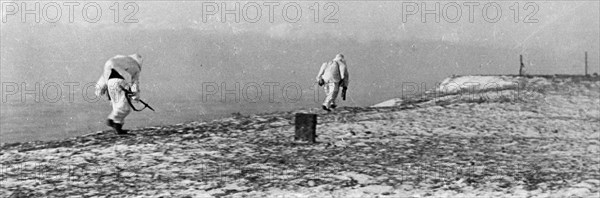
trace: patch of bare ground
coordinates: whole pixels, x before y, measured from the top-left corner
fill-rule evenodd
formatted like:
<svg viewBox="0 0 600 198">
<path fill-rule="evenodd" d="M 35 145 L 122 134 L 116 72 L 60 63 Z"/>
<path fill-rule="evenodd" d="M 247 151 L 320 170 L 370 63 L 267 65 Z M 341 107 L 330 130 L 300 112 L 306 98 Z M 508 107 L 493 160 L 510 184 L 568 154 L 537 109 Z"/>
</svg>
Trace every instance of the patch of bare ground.
<svg viewBox="0 0 600 198">
<path fill-rule="evenodd" d="M 166 126 L 149 127 L 132 130 L 135 136 L 121 137 L 105 132 L 58 141 L 3 144 L 1 150 L 0 197 L 16 196 L 31 197 L 105 196 L 124 197 L 363 197 L 483 197 L 526 197 L 530 196 L 553 197 L 598 197 L 600 183 L 599 134 L 600 83 L 596 81 L 569 82 L 565 80 L 536 82 L 529 79 L 519 98 L 513 95 L 495 96 L 491 92 L 483 99 L 458 95 L 424 98 L 392 107 L 380 108 L 345 107 L 328 114 L 319 114 L 317 144 L 307 144 L 293 141 L 293 114 L 304 110 L 246 116 L 238 115 L 209 122 L 195 122 Z"/>
</svg>

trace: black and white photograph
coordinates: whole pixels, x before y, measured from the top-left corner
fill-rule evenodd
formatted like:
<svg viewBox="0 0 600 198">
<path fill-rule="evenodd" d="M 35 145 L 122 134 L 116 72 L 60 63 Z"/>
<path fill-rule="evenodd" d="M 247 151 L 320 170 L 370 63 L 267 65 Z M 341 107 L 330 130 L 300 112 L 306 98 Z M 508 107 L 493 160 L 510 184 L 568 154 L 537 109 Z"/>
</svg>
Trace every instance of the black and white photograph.
<svg viewBox="0 0 600 198">
<path fill-rule="evenodd" d="M 14 198 L 29 197 L 303 198 L 538 197 L 600 197 L 600 38 L 600 0 L 459 0 L 344 0 L 250 1 L 228 0 L 0 0 L 0 197 Z"/>
</svg>

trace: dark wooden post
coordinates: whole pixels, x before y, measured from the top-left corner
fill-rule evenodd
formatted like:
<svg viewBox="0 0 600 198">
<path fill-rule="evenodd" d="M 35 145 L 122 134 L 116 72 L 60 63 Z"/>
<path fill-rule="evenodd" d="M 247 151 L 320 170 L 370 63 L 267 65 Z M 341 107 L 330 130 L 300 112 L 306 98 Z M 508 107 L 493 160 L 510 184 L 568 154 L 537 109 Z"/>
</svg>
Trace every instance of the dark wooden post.
<svg viewBox="0 0 600 198">
<path fill-rule="evenodd" d="M 523 61 L 523 57 L 524 56 L 520 55 L 520 63 L 519 76 L 520 76 L 524 75 L 523 71 L 525 66 L 524 65 Z"/>
<path fill-rule="evenodd" d="M 587 62 L 588 58 L 588 54 L 586 50 L 585 55 L 585 76 L 589 75 L 588 74 L 588 60 Z"/>
<path fill-rule="evenodd" d="M 315 143 L 316 141 L 316 133 L 317 115 L 315 114 L 311 114 L 297 113 L 295 117 L 295 140 L 298 140 L 307 141 L 311 143 Z"/>
</svg>

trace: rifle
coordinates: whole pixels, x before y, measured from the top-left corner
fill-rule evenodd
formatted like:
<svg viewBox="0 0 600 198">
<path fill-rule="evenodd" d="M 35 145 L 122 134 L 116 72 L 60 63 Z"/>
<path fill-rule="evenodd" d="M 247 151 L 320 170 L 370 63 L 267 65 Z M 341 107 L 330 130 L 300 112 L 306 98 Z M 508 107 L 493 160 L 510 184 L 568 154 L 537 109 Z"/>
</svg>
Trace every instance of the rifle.
<svg viewBox="0 0 600 198">
<path fill-rule="evenodd" d="M 340 86 L 342 89 L 341 96 L 344 101 L 346 100 L 347 85 L 343 82 L 345 82 L 345 79 L 341 79 L 339 87 Z"/>
<path fill-rule="evenodd" d="M 134 93 L 127 89 L 126 89 L 122 86 L 119 87 L 126 93 L 126 97 L 129 104 L 135 112 L 136 111 L 142 111 L 143 109 L 148 108 L 153 111 L 155 111 L 152 107 L 147 104 L 147 103 L 140 99 L 138 101 L 144 105 L 145 105 L 145 107 L 141 109 L 137 110 L 131 102 L 131 100 L 129 96 L 134 94 Z"/>
</svg>

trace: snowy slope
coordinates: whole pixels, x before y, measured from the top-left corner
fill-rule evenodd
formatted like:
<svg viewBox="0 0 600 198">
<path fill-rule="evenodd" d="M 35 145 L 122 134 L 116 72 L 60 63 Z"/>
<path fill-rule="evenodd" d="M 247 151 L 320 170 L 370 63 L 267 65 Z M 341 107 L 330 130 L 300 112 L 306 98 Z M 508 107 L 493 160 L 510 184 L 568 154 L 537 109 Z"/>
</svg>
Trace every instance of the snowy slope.
<svg viewBox="0 0 600 198">
<path fill-rule="evenodd" d="M 304 110 L 244 116 L 238 115 L 209 122 L 195 122 L 133 129 L 133 137 L 118 137 L 107 131 L 58 141 L 3 144 L 1 148 L 0 197 L 67 197 L 71 196 L 154 197 L 419 197 L 524 197 L 536 195 L 543 197 L 597 197 L 600 189 L 600 162 L 597 157 L 600 153 L 600 81 L 573 82 L 567 79 L 555 80 L 528 78 L 526 91 L 537 95 L 520 96 L 513 100 L 487 100 L 481 101 L 458 98 L 456 94 L 434 101 L 429 100 L 410 107 L 370 108 L 366 107 L 338 108 L 334 113 L 318 113 L 317 144 L 306 144 L 293 141 L 294 131 L 294 114 Z"/>
</svg>

